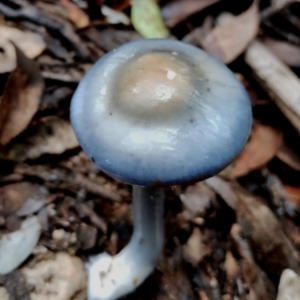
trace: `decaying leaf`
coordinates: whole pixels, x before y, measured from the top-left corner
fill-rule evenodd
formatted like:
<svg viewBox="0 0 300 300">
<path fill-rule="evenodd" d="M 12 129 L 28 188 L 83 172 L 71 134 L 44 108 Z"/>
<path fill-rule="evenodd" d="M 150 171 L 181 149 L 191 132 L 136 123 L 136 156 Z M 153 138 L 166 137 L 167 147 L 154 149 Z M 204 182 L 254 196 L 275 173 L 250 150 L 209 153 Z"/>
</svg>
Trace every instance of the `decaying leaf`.
<svg viewBox="0 0 300 300">
<path fill-rule="evenodd" d="M 203 1 L 195 0 L 177 0 L 167 4 L 167 5 L 162 8 L 162 15 L 164 19 L 167 26 L 169 27 L 173 27 L 190 16 L 191 15 L 202 10 L 207 7 L 219 1 L 220 0 L 201 0 Z"/>
<path fill-rule="evenodd" d="M 48 194 L 47 190 L 43 187 L 36 184 L 33 184 L 29 182 L 21 182 L 19 183 L 15 183 L 4 186 L 0 188 L 0 216 L 6 216 L 19 210 L 20 211 L 20 215 L 25 216 L 26 214 L 22 214 L 22 210 L 24 213 L 24 205 L 26 205 L 26 210 L 30 209 L 26 203 L 28 201 L 32 202 L 32 201 L 36 200 L 45 204 Z"/>
<path fill-rule="evenodd" d="M 299 256 L 284 234 L 277 219 L 270 209 L 256 198 L 243 192 L 238 192 L 237 219 L 240 226 L 241 226 L 243 235 L 249 242 L 256 260 L 258 261 L 267 274 L 275 279 L 278 279 L 284 269 L 289 268 L 295 269 L 298 266 Z"/>
<path fill-rule="evenodd" d="M 260 124 L 255 124 L 252 131 L 251 138 L 249 142 L 246 146 L 242 152 L 236 159 L 233 164 L 232 171 L 232 175 L 236 177 L 244 175 L 251 171 L 259 168 L 263 166 L 271 160 L 276 154 L 278 150 L 282 143 L 282 132 L 272 127 Z"/>
<path fill-rule="evenodd" d="M 254 1 L 251 7 L 245 12 L 238 16 L 234 17 L 230 15 L 223 15 L 219 20 L 220 24 L 211 31 L 212 32 L 202 39 L 201 44 L 204 49 L 220 60 L 225 63 L 229 63 L 231 62 L 244 51 L 251 41 L 256 37 L 259 25 L 258 5 L 256 0 Z"/>
<path fill-rule="evenodd" d="M 36 245 L 39 239 L 41 231 L 41 226 L 38 221 L 37 217 L 32 217 L 23 221 L 21 228 L 14 232 L 5 234 L 2 236 L 0 236 L 0 275 L 5 275 L 12 271 L 20 265 L 31 254 L 33 249 Z"/>
<path fill-rule="evenodd" d="M 154 0 L 132 0 L 131 17 L 132 24 L 137 32 L 145 38 L 165 38 L 170 35 L 168 30 L 163 23 L 160 10 L 157 4 Z"/>
<path fill-rule="evenodd" d="M 5 88 L 0 105 L 0 144 L 5 145 L 12 139 L 21 133 L 28 125 L 38 109 L 44 86 L 43 78 L 41 77 L 37 63 L 27 58 L 20 50 L 16 48 L 17 54 L 17 68 L 11 73 Z"/>
<path fill-rule="evenodd" d="M 24 55 L 31 59 L 35 58 L 39 55 L 45 50 L 46 46 L 46 45 L 42 38 L 38 34 L 28 31 L 23 31 L 16 28 L 11 27 L 1 24 L 0 27 L 0 33 L 1 39 L 4 39 L 11 42 L 24 53 Z"/>
<path fill-rule="evenodd" d="M 3 154 L 6 159 L 21 161 L 28 159 L 34 159 L 44 154 L 60 154 L 67 150 L 75 148 L 79 146 L 71 125 L 69 122 L 59 118 L 54 117 L 33 125 L 12 143 L 6 147 Z"/>
<path fill-rule="evenodd" d="M 267 39 L 264 39 L 264 44 L 279 58 L 285 63 L 290 66 L 295 67 L 300 67 L 300 47 L 291 44 L 283 41 L 280 41 L 269 38 L 265 38 Z"/>
<path fill-rule="evenodd" d="M 74 23 L 77 28 L 83 28 L 88 26 L 90 22 L 89 19 L 88 15 L 79 7 L 76 4 L 69 0 L 60 0 L 61 5 L 63 6 L 68 13 L 69 19 Z"/>
<path fill-rule="evenodd" d="M 297 275 L 294 271 L 290 269 L 285 269 L 287 270 L 284 270 L 281 276 L 278 290 L 278 294 L 276 300 L 292 300 L 290 299 L 296 300 L 300 300 L 300 276 Z"/>
</svg>

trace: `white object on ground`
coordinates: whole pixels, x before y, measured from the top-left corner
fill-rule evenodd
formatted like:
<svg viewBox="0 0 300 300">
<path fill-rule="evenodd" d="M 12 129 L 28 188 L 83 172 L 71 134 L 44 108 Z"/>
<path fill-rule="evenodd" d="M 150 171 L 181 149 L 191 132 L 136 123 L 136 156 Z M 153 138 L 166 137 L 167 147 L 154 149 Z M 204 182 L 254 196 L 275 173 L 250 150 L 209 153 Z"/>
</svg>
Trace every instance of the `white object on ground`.
<svg viewBox="0 0 300 300">
<path fill-rule="evenodd" d="M 300 276 L 298 276 L 295 272 L 290 269 L 285 269 L 282 274 L 280 280 L 278 291 L 277 299 L 275 300 L 300 300 Z"/>
<path fill-rule="evenodd" d="M 4 275 L 9 273 L 15 269 L 25 261 L 32 252 L 38 241 L 40 236 L 41 230 L 41 226 L 38 221 L 37 217 L 31 217 L 23 222 L 20 229 L 14 232 L 6 234 L 0 237 L 0 275 Z"/>
</svg>

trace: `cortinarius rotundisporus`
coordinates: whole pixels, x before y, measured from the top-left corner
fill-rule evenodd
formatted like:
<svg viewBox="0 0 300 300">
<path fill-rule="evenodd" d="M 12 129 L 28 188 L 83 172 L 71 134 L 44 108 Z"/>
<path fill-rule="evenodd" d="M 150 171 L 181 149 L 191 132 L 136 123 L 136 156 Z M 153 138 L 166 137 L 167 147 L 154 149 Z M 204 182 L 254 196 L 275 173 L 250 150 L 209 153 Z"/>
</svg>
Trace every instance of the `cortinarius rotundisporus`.
<svg viewBox="0 0 300 300">
<path fill-rule="evenodd" d="M 134 290 L 153 270 L 162 250 L 163 242 L 163 186 L 167 186 L 199 180 L 215 175 L 233 160 L 243 148 L 249 135 L 252 119 L 250 101 L 244 88 L 229 69 L 198 48 L 175 40 L 150 39 L 130 42 L 107 54 L 96 63 L 80 83 L 71 103 L 71 121 L 78 139 L 83 149 L 101 170 L 114 178 L 133 185 L 134 229 L 131 241 L 120 253 L 113 257 L 106 254 L 101 254 L 93 259 L 88 271 L 89 275 L 88 300 L 107 300 L 116 299 Z"/>
</svg>

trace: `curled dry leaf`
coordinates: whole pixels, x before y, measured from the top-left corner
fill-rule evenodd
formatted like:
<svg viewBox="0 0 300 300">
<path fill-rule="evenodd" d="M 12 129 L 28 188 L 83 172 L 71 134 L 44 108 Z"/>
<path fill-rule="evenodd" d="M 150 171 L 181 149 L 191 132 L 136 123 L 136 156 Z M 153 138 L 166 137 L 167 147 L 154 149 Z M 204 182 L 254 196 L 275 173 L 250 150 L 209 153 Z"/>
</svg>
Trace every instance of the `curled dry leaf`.
<svg viewBox="0 0 300 300">
<path fill-rule="evenodd" d="M 48 194 L 47 190 L 42 186 L 28 182 L 21 182 L 19 183 L 15 183 L 4 186 L 0 188 L 0 216 L 6 216 L 17 211 L 19 212 L 19 216 L 24 216 L 26 215 L 25 211 L 32 213 L 28 205 L 32 205 L 33 201 L 37 201 L 43 205 L 46 201 Z"/>
<path fill-rule="evenodd" d="M 66 253 L 60 252 L 55 255 L 52 259 L 45 260 L 37 262 L 29 267 L 24 268 L 20 271 L 24 274 L 26 282 L 32 287 L 32 291 L 30 295 L 30 299 L 35 300 L 66 300 L 73 299 L 82 300 L 86 299 L 85 295 L 86 283 L 86 276 L 82 261 L 77 257 L 73 257 Z"/>
<path fill-rule="evenodd" d="M 251 7 L 245 12 L 238 16 L 234 17 L 228 14 L 222 16 L 219 20 L 220 25 L 214 28 L 207 36 L 202 39 L 201 44 L 203 48 L 221 61 L 225 63 L 230 63 L 237 57 L 242 54 L 252 40 L 256 37 L 259 25 L 258 5 L 256 0 L 254 1 Z"/>
<path fill-rule="evenodd" d="M 255 74 L 255 76 L 263 88 L 265 88 L 280 109 L 300 133 L 300 107 L 299 103 L 300 97 L 300 79 L 277 57 L 265 46 L 258 41 L 254 41 L 248 48 L 245 54 L 245 59 L 247 63 L 251 68 Z"/>
<path fill-rule="evenodd" d="M 71 125 L 68 121 L 55 117 L 45 121 L 44 120 L 30 127 L 12 143 L 7 146 L 4 150 L 4 158 L 17 161 L 22 161 L 28 159 L 35 159 L 44 154 L 60 154 L 68 150 L 73 149 L 79 146 Z"/>
<path fill-rule="evenodd" d="M 0 73 L 4 73 L 13 71 L 16 67 L 17 63 L 17 60 L 15 48 L 12 43 L 11 43 L 0 35 L 0 50 L 1 48 L 0 55 Z"/>
<path fill-rule="evenodd" d="M 39 106 L 40 100 L 44 86 L 43 78 L 41 77 L 37 63 L 27 58 L 20 50 L 16 48 L 17 56 L 17 67 L 10 75 L 4 91 L 0 105 L 0 145 L 5 145 L 24 130 L 28 125 Z"/>
<path fill-rule="evenodd" d="M 298 266 L 299 256 L 289 241 L 284 234 L 278 221 L 270 209 L 256 198 L 243 192 L 238 192 L 237 217 L 238 222 L 241 227 L 243 234 L 250 244 L 254 255 L 256 259 L 269 276 L 278 279 L 282 271 L 287 268 L 295 269 Z"/>
<path fill-rule="evenodd" d="M 162 15 L 166 25 L 169 27 L 173 27 L 190 16 L 191 15 L 198 12 L 211 5 L 219 1 L 220 0 L 201 0 L 203 1 L 195 0 L 179 0 L 175 1 L 172 1 L 162 8 Z"/>
<path fill-rule="evenodd" d="M 0 33 L 1 39 L 4 39 L 11 42 L 25 54 L 28 58 L 32 59 L 36 57 L 42 53 L 45 49 L 46 45 L 41 36 L 35 33 L 28 31 L 23 31 L 16 28 L 11 27 L 1 24 L 0 27 Z"/>
<path fill-rule="evenodd" d="M 300 276 L 297 275 L 294 271 L 290 269 L 285 269 L 287 270 L 284 270 L 281 276 L 278 290 L 278 294 L 276 300 L 292 300 L 290 299 L 296 300 L 300 300 Z"/>
<path fill-rule="evenodd" d="M 244 175 L 251 171 L 259 168 L 263 166 L 269 162 L 276 154 L 278 150 L 282 143 L 282 132 L 272 127 L 264 125 L 258 124 L 254 124 L 251 135 L 251 139 L 242 152 L 236 159 L 233 164 L 232 170 L 232 175 L 236 177 Z"/>
<path fill-rule="evenodd" d="M 0 275 L 5 275 L 17 268 L 20 264 L 24 262 L 32 252 L 38 241 L 40 236 L 41 230 L 41 226 L 38 221 L 37 217 L 31 217 L 23 222 L 20 229 L 14 232 L 6 234 L 0 237 Z"/>
<path fill-rule="evenodd" d="M 275 40 L 270 38 L 266 38 L 265 40 L 264 38 L 264 43 L 267 47 L 269 49 L 279 58 L 285 63 L 290 66 L 295 67 L 300 67 L 300 47 L 291 44 L 283 41 Z"/>
<path fill-rule="evenodd" d="M 76 4 L 69 0 L 60 0 L 60 2 L 61 4 L 68 13 L 69 19 L 74 23 L 77 28 L 83 28 L 88 26 L 90 22 L 89 19 L 88 15 L 79 7 Z"/>
</svg>

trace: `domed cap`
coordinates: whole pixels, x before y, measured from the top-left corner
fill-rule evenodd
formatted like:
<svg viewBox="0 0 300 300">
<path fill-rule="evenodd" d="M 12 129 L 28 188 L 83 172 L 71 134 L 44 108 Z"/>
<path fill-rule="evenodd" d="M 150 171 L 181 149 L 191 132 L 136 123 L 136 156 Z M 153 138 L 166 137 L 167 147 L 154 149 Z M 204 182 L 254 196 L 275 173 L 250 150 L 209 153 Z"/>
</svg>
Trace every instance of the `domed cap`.
<svg viewBox="0 0 300 300">
<path fill-rule="evenodd" d="M 175 40 L 149 39 L 131 42 L 122 46 L 106 55 L 94 65 L 81 82 L 73 97 L 71 105 L 71 121 L 78 139 L 83 149 L 98 166 L 104 172 L 117 179 L 131 184 L 148 186 L 155 185 L 172 185 L 206 178 L 214 175 L 231 162 L 241 151 L 247 140 L 252 122 L 251 107 L 248 96 L 242 85 L 228 68 L 211 57 L 203 51 L 193 46 Z"/>
</svg>

